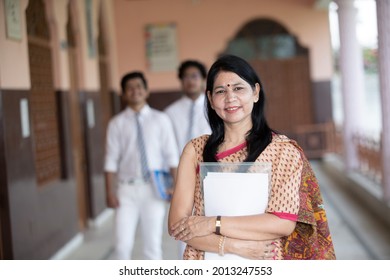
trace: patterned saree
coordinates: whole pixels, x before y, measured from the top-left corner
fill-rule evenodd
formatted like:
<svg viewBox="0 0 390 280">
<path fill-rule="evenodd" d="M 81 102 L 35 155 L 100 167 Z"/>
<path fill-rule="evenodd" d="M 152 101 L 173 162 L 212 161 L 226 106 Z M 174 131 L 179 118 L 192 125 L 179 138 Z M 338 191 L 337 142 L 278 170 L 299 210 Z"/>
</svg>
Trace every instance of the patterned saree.
<svg viewBox="0 0 390 280">
<path fill-rule="evenodd" d="M 288 205 L 294 205 L 290 208 L 295 213 L 296 227 L 292 234 L 278 239 L 277 244 L 277 255 L 276 259 L 296 260 L 301 259 L 335 259 L 335 254 L 319 187 L 318 182 L 310 165 L 302 150 L 295 141 L 291 140 L 285 136 L 275 134 L 271 143 L 267 148 L 260 156 L 258 160 L 263 161 L 273 162 L 273 180 L 285 182 L 287 179 L 290 182 L 286 189 L 291 188 L 292 194 L 296 187 L 295 194 L 299 194 L 299 198 L 295 195 L 296 199 L 288 201 Z M 217 155 L 218 161 L 231 162 L 241 162 L 245 159 L 247 152 L 246 143 Z M 201 192 L 199 170 L 197 170 L 197 179 L 194 196 L 194 215 L 202 215 L 204 207 L 204 203 Z M 198 163 L 203 161 L 203 149 L 208 137 L 205 135 L 192 140 L 197 156 Z M 200 260 L 204 259 L 204 252 L 187 245 L 184 255 L 184 259 Z M 279 212 L 274 197 L 269 203 L 268 213 L 275 213 Z M 296 170 L 295 174 L 289 172 L 290 168 Z M 280 203 L 280 197 L 275 199 L 281 205 L 286 203 Z M 299 165 L 298 170 L 294 167 Z"/>
</svg>

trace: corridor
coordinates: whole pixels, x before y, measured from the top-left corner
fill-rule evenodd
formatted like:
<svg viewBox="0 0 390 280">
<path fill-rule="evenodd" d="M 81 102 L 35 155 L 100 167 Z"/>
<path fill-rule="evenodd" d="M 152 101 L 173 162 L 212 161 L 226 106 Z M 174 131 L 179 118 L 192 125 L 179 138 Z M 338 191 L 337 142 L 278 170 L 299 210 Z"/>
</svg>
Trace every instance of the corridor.
<svg viewBox="0 0 390 280">
<path fill-rule="evenodd" d="M 330 229 L 335 247 L 337 260 L 390 260 L 390 226 L 376 216 L 366 207 L 364 203 L 360 203 L 352 194 L 345 191 L 347 183 L 350 187 L 357 184 L 357 182 L 346 177 L 340 172 L 341 168 L 340 162 L 334 156 L 330 156 L 321 161 L 312 161 L 311 163 L 319 181 L 329 222 Z M 90 230 L 85 233 L 83 242 L 66 255 L 62 256 L 62 259 L 75 260 L 92 260 L 113 259 L 113 211 L 106 212 L 106 219 L 100 226 Z M 174 240 L 165 231 L 164 238 L 164 259 L 171 260 L 177 259 L 178 248 Z M 141 248 L 142 236 L 137 232 L 137 242 L 133 254 L 133 259 L 142 259 L 142 252 Z"/>
</svg>

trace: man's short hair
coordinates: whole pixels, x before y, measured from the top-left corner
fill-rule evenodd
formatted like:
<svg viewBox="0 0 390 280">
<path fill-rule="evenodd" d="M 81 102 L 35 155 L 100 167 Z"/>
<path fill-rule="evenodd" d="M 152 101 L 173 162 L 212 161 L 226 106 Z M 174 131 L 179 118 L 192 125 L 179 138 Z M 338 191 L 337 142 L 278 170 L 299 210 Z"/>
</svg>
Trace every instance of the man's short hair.
<svg viewBox="0 0 390 280">
<path fill-rule="evenodd" d="M 146 79 L 143 74 L 144 73 L 137 71 L 133 71 L 135 72 L 130 72 L 124 75 L 121 80 L 121 84 L 122 92 L 125 92 L 127 82 L 132 79 L 139 78 L 142 80 L 146 90 L 148 88 Z"/>
<path fill-rule="evenodd" d="M 207 71 L 204 65 L 198 61 L 194 60 L 186 60 L 179 66 L 178 73 L 178 77 L 181 81 L 183 79 L 185 70 L 190 67 L 196 67 L 200 72 L 203 78 L 204 79 L 205 79 L 207 75 Z"/>
</svg>

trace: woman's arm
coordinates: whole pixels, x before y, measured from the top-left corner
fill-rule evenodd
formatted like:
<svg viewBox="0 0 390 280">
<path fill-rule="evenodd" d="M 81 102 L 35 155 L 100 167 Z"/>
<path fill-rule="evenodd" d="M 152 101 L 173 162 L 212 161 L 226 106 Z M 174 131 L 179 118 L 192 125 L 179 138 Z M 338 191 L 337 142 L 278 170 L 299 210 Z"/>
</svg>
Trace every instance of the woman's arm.
<svg viewBox="0 0 390 280">
<path fill-rule="evenodd" d="M 206 236 L 200 237 L 196 237 L 186 242 L 193 247 L 199 250 L 221 254 L 235 254 L 248 259 L 259 259 L 272 260 L 275 255 L 274 251 L 275 247 L 273 240 L 258 241 L 237 239 L 222 236 L 222 235 L 211 234 Z M 223 242 L 223 246 L 221 249 L 221 240 Z"/>
<path fill-rule="evenodd" d="M 179 240 L 185 241 L 190 245 L 197 249 L 212 252 L 216 252 L 216 246 L 218 245 L 220 236 L 214 234 L 216 217 L 192 216 L 196 178 L 197 159 L 195 150 L 191 143 L 188 143 L 184 149 L 179 164 L 173 197 L 171 203 L 168 220 L 168 226 L 169 234 Z M 221 233 L 229 238 L 226 246 L 226 250 L 237 251 L 236 254 L 246 255 L 249 252 L 237 252 L 239 241 L 251 240 L 252 242 L 271 240 L 290 234 L 293 230 L 295 226 L 295 222 L 281 219 L 273 214 L 259 214 L 261 215 L 234 217 L 222 217 L 222 222 Z M 256 248 L 252 243 L 248 248 Z"/>
<path fill-rule="evenodd" d="M 176 178 L 174 186 L 173 194 L 170 207 L 168 219 L 168 226 L 169 234 L 172 234 L 171 229 L 173 225 L 184 218 L 191 216 L 194 202 L 194 194 L 196 182 L 196 170 L 197 166 L 196 153 L 194 148 L 191 143 L 188 143 L 183 150 L 177 171 Z"/>
<path fill-rule="evenodd" d="M 290 220 L 282 219 L 272 214 L 264 213 L 264 214 L 245 216 L 234 216 L 229 217 L 225 216 L 221 217 L 221 222 L 220 233 L 223 235 L 231 238 L 247 240 L 255 240 L 259 241 L 279 238 L 291 234 L 295 228 L 296 222 Z M 194 216 L 188 216 L 179 221 L 170 228 L 170 234 L 178 240 L 187 241 L 193 238 L 208 235 L 215 232 L 215 225 L 216 217 Z"/>
<path fill-rule="evenodd" d="M 257 215 L 240 217 L 221 217 L 221 234 L 237 238 L 249 240 L 261 240 L 274 239 L 290 235 L 294 230 L 296 225 L 295 221 L 280 218 L 273 214 L 267 213 Z"/>
</svg>

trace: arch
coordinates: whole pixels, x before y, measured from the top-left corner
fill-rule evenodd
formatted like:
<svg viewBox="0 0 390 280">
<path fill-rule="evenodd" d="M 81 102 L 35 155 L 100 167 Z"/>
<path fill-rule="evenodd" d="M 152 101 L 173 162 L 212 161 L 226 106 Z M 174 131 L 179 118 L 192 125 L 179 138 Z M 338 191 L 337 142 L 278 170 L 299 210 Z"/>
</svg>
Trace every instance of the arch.
<svg viewBox="0 0 390 280">
<path fill-rule="evenodd" d="M 252 37 L 259 37 L 267 35 L 289 34 L 288 30 L 281 24 L 276 21 L 273 20 L 268 18 L 258 18 L 260 19 L 255 19 L 248 22 L 238 31 L 235 37 L 235 38 Z"/>
<path fill-rule="evenodd" d="M 289 33 L 288 29 L 278 22 L 267 18 L 258 18 L 250 21 L 243 26 L 229 43 L 224 53 L 234 54 L 242 57 L 247 60 L 260 59 L 264 60 L 271 59 L 285 59 L 297 56 L 308 54 L 308 49 L 301 45 L 293 34 Z"/>
<path fill-rule="evenodd" d="M 46 8 L 44 2 L 41 0 L 31 0 L 28 4 L 26 11 L 27 29 L 27 33 L 29 37 L 33 37 L 42 39 L 46 40 L 50 40 L 50 33 L 49 26 L 47 22 L 46 13 Z"/>
<path fill-rule="evenodd" d="M 262 80 L 266 95 L 266 115 L 272 128 L 295 138 L 296 134 L 300 127 L 306 125 L 314 123 L 313 102 L 309 66 L 309 58 L 308 54 L 309 50 L 300 44 L 295 36 L 291 34 L 286 27 L 274 20 L 267 18 L 258 18 L 248 22 L 238 31 L 233 39 L 228 43 L 224 53 L 234 54 L 247 60 L 259 74 Z"/>
</svg>

